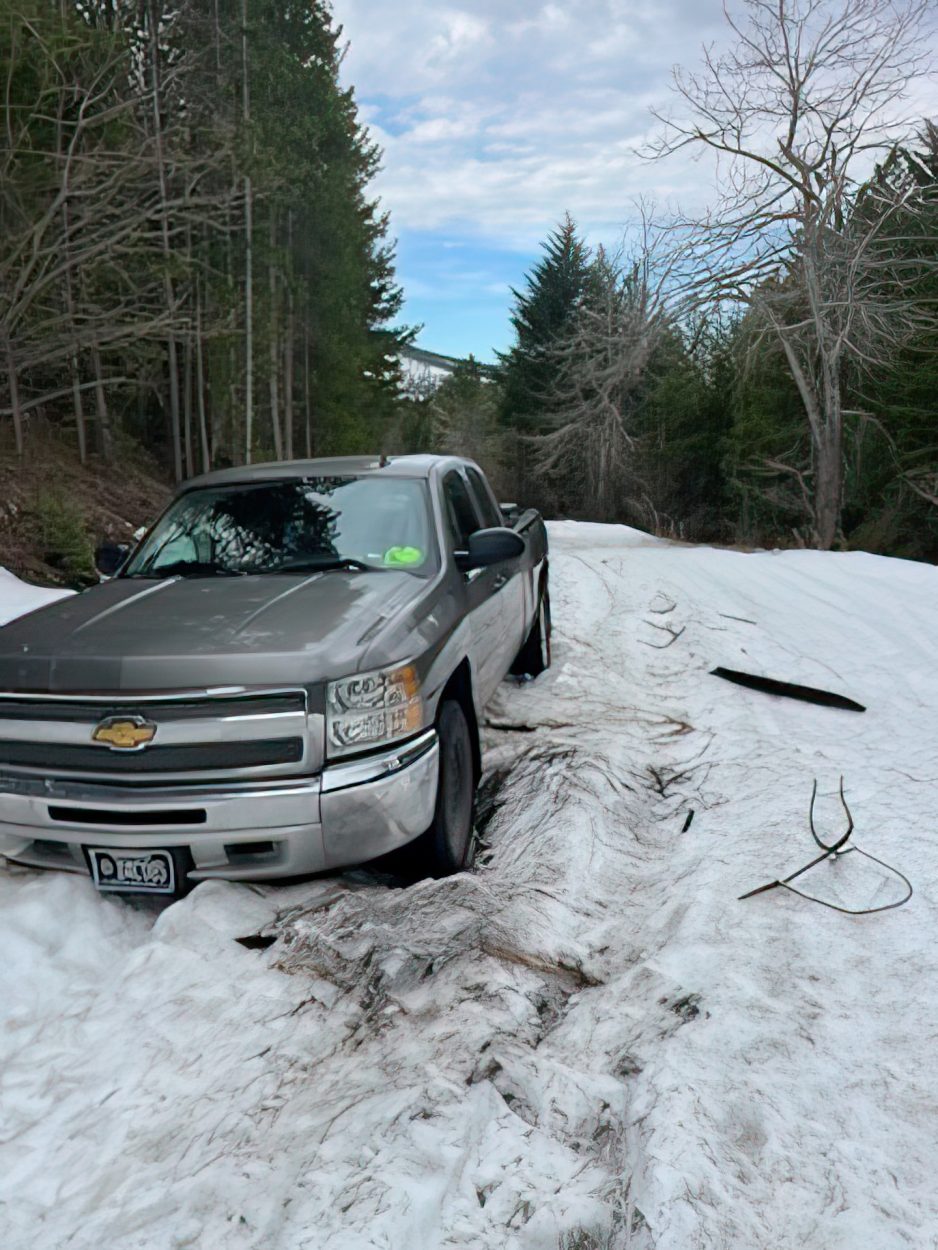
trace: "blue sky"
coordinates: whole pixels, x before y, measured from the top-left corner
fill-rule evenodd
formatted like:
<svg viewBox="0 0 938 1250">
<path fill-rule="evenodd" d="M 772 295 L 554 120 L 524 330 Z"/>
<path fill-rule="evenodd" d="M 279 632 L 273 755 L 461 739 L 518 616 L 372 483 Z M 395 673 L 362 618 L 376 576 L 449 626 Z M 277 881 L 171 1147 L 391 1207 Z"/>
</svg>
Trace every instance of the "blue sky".
<svg viewBox="0 0 938 1250">
<path fill-rule="evenodd" d="M 404 320 L 426 324 L 419 343 L 432 350 L 487 359 L 510 343 L 510 286 L 520 286 L 546 235 L 570 210 L 591 242 L 617 243 L 640 195 L 665 201 L 688 191 L 688 166 L 647 166 L 633 152 L 652 127 L 649 106 L 667 102 L 671 65 L 697 59 L 700 43 L 720 33 L 720 0 L 570 0 L 562 4 L 531 0 L 478 0 L 460 5 L 427 0 L 334 0 L 335 15 L 349 42 L 343 77 L 355 86 L 361 114 L 384 151 L 384 168 L 374 187 L 392 216 L 392 230 L 398 241 L 398 274 L 407 295 Z"/>
<path fill-rule="evenodd" d="M 510 286 L 520 287 L 546 236 L 569 210 L 590 243 L 616 247 L 636 217 L 639 199 L 658 208 L 696 209 L 715 198 L 712 168 L 683 155 L 650 165 L 636 156 L 636 148 L 659 128 L 649 109 L 669 107 L 672 66 L 698 67 L 702 45 L 723 42 L 725 29 L 721 0 L 395 0 L 332 0 L 349 46 L 343 67 L 344 80 L 355 87 L 361 115 L 384 151 L 384 167 L 373 188 L 391 214 L 392 232 L 398 239 L 398 275 L 407 297 L 403 320 L 426 325 L 418 342 L 427 349 L 490 360 L 510 343 Z M 922 114 L 934 109 L 923 99 Z"/>
</svg>

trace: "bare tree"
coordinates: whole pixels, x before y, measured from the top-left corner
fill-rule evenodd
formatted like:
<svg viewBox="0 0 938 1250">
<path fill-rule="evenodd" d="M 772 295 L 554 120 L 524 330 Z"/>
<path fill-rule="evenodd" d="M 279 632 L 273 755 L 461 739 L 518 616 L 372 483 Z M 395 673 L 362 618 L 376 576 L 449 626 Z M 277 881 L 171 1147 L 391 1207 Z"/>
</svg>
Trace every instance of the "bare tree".
<svg viewBox="0 0 938 1250">
<path fill-rule="evenodd" d="M 422 379 L 411 375 L 410 396 L 416 409 L 426 404 L 429 438 L 433 449 L 441 453 L 465 456 L 481 464 L 494 479 L 499 483 L 504 460 L 504 434 L 498 419 L 498 392 L 485 370 L 470 356 L 447 378 L 435 384 L 427 371 Z M 421 398 L 421 386 L 426 387 Z"/>
<path fill-rule="evenodd" d="M 549 400 L 554 429 L 533 439 L 536 468 L 557 492 L 561 507 L 566 497 L 588 504 L 590 516 L 607 521 L 621 516 L 628 501 L 641 493 L 637 475 L 635 418 L 649 361 L 671 322 L 667 309 L 665 273 L 656 268 L 653 248 L 646 235 L 646 245 L 636 260 L 610 259 L 601 249 L 592 266 L 590 286 L 567 331 L 551 350 L 558 367 L 557 382 Z"/>
<path fill-rule="evenodd" d="M 231 195 L 213 184 L 213 174 L 224 166 L 225 152 L 218 147 L 204 155 L 191 151 L 193 59 L 167 57 L 159 32 L 163 23 L 156 0 L 140 10 L 136 41 L 111 38 L 79 16 L 63 19 L 63 30 L 49 32 L 26 12 L 20 14 L 22 35 L 10 48 L 7 62 L 8 98 L 0 140 L 0 347 L 7 376 L 8 406 L 0 407 L 0 416 L 12 415 L 18 450 L 22 451 L 24 422 L 28 413 L 70 395 L 81 456 L 86 451 L 84 391 L 93 391 L 98 449 L 109 459 L 114 445 L 108 390 L 125 386 L 141 388 L 136 366 L 159 340 L 169 344 L 169 381 L 177 473 L 181 472 L 177 338 L 188 333 L 188 274 L 193 266 L 191 240 L 194 225 L 212 227 Z"/>
<path fill-rule="evenodd" d="M 903 111 L 913 85 L 930 73 L 927 36 L 933 0 L 742 0 L 739 17 L 724 10 L 734 45 L 722 55 L 705 48 L 700 72 L 675 71 L 678 110 L 660 118 L 665 130 L 648 152 L 657 158 L 691 148 L 715 156 L 721 198 L 711 213 L 678 223 L 686 289 L 700 301 L 723 300 L 752 308 L 763 333 L 776 336 L 803 404 L 811 448 L 811 465 L 788 466 L 807 482 L 813 541 L 828 549 L 838 540 L 844 481 L 844 375 L 847 367 L 873 368 L 918 330 L 927 314 L 910 296 L 911 278 L 904 270 L 895 243 L 918 208 L 921 189 L 911 184 L 898 190 L 876 184 L 874 165 L 914 128 Z"/>
</svg>

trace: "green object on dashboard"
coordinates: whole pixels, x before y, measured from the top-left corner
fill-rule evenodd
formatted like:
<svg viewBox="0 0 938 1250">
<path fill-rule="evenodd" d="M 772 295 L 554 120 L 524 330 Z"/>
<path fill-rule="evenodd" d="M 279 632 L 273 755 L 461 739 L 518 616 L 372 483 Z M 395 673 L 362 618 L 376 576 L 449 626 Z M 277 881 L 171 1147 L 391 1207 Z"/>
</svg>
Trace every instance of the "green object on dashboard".
<svg viewBox="0 0 938 1250">
<path fill-rule="evenodd" d="M 424 560 L 424 553 L 420 548 L 409 546 L 393 546 L 385 552 L 383 561 L 386 566 L 399 566 L 404 567 L 420 565 Z"/>
</svg>

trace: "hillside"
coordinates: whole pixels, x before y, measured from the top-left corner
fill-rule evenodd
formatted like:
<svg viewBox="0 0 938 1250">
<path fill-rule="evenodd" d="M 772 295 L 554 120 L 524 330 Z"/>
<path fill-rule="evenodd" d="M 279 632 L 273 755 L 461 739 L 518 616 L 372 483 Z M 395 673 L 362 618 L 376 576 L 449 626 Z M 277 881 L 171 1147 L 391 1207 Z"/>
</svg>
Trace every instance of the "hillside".
<svg viewBox="0 0 938 1250">
<path fill-rule="evenodd" d="M 90 578 L 93 546 L 104 537 L 126 542 L 138 527 L 152 521 L 170 498 L 170 487 L 161 469 L 141 448 L 130 444 L 123 447 L 117 463 L 110 467 L 94 456 L 82 467 L 70 444 L 64 442 L 54 427 L 34 425 L 22 459 L 0 445 L 0 567 L 39 584 L 77 585 Z"/>
</svg>

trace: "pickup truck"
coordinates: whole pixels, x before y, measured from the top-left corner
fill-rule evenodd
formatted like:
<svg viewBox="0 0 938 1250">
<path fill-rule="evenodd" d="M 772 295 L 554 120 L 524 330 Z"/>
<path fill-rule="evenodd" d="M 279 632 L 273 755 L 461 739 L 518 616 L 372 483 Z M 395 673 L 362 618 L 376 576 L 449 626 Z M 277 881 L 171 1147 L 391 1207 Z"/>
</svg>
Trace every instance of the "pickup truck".
<svg viewBox="0 0 938 1250">
<path fill-rule="evenodd" d="M 538 513 L 499 506 L 482 471 L 469 460 L 434 455 L 274 462 L 220 471 L 187 481 L 133 552 L 107 544 L 97 553 L 102 584 L 29 614 L 0 629 L 0 855 L 21 864 L 90 874 L 98 889 L 109 892 L 180 894 L 202 879 L 280 879 L 362 863 L 413 842 L 421 870 L 437 876 L 461 870 L 472 861 L 474 796 L 480 775 L 479 727 L 484 706 L 507 673 L 535 677 L 551 662 L 547 535 Z"/>
</svg>

